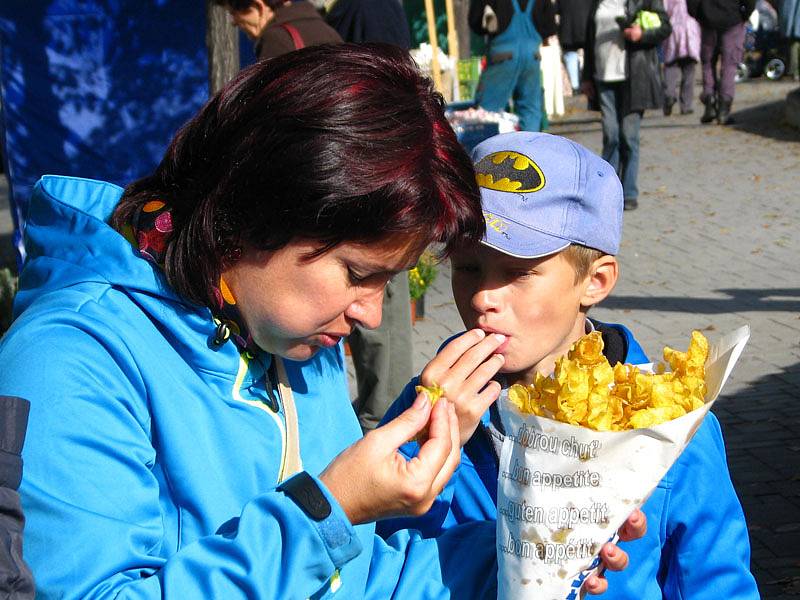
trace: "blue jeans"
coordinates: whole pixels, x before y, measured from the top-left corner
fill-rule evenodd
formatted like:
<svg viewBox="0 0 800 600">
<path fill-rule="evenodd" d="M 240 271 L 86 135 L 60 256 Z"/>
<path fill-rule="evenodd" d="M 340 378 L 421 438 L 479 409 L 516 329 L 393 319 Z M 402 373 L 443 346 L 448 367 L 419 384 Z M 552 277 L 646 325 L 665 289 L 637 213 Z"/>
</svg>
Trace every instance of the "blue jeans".
<svg viewBox="0 0 800 600">
<path fill-rule="evenodd" d="M 493 64 L 490 53 L 490 63 L 481 75 L 475 99 L 478 105 L 489 111 L 501 111 L 506 109 L 510 99 L 514 100 L 514 110 L 520 118 L 520 128 L 529 131 L 540 131 L 542 123 L 543 95 L 541 80 L 540 64 L 531 51 L 530 56 L 520 56 L 518 51 L 509 53 L 511 57 Z"/>
<path fill-rule="evenodd" d="M 624 115 L 622 109 L 626 82 L 616 82 L 612 83 L 597 81 L 596 85 L 601 112 L 603 139 L 602 157 L 613 167 L 621 179 L 624 199 L 638 199 L 638 190 L 637 183 L 639 160 L 639 134 L 642 112 L 631 112 Z"/>
<path fill-rule="evenodd" d="M 564 51 L 563 55 L 563 59 L 569 78 L 572 89 L 577 90 L 580 86 L 579 61 L 579 57 L 577 51 Z"/>
</svg>

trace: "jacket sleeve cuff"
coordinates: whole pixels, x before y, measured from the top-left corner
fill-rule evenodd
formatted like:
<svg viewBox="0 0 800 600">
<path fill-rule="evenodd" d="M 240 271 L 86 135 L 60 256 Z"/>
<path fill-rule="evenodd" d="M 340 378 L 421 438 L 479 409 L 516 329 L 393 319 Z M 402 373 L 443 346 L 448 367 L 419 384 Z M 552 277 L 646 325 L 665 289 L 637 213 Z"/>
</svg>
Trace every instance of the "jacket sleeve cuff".
<svg viewBox="0 0 800 600">
<path fill-rule="evenodd" d="M 361 553 L 362 546 L 354 527 L 335 498 L 320 480 L 303 471 L 282 482 L 277 488 L 282 491 L 301 509 L 313 524 L 325 546 L 331 560 L 337 569 L 341 567 Z"/>
<path fill-rule="evenodd" d="M 22 462 L 21 453 L 23 446 L 26 432 L 30 405 L 28 401 L 21 398 L 9 396 L 0 396 L 0 487 L 6 487 L 12 490 L 18 490 L 22 475 Z"/>
</svg>

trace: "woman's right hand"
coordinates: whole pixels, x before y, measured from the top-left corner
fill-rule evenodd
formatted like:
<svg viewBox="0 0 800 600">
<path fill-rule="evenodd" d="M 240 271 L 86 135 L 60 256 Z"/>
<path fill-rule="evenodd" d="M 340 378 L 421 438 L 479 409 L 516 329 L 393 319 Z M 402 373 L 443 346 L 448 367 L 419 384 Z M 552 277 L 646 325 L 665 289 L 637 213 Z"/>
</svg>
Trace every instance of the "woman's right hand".
<svg viewBox="0 0 800 600">
<path fill-rule="evenodd" d="M 460 458 L 459 430 L 457 418 L 452 404 L 442 398 L 432 409 L 426 393 L 420 393 L 410 408 L 388 423 L 366 434 L 363 438 L 346 449 L 333 460 L 320 475 L 320 479 L 336 499 L 353 525 L 393 516 L 408 515 L 419 516 L 428 511 L 458 465 Z M 408 460 L 398 452 L 399 447 L 419 433 L 428 424 L 428 438 L 420 447 L 418 455 Z"/>
</svg>

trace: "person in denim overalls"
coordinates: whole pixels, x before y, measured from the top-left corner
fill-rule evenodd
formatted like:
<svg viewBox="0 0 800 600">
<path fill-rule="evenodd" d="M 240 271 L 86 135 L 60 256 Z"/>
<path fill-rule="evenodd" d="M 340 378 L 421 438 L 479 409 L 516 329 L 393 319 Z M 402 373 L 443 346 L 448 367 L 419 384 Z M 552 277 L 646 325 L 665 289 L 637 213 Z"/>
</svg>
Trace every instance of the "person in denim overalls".
<svg viewBox="0 0 800 600">
<path fill-rule="evenodd" d="M 514 109 L 520 118 L 520 129 L 539 132 L 542 124 L 542 94 L 539 49 L 542 41 L 542 37 L 534 24 L 532 15 L 535 2 L 542 2 L 547 0 L 509 0 L 514 7 L 510 22 L 506 28 L 490 38 L 487 54 L 488 65 L 481 75 L 476 95 L 476 103 L 482 108 L 492 111 L 501 111 L 507 107 L 509 100 L 513 98 Z M 484 32 L 492 35 L 491 26 L 484 17 Z M 486 3 L 483 14 L 487 16 L 487 9 L 491 12 L 491 3 Z M 520 3 L 525 3 L 524 9 L 520 7 Z"/>
</svg>

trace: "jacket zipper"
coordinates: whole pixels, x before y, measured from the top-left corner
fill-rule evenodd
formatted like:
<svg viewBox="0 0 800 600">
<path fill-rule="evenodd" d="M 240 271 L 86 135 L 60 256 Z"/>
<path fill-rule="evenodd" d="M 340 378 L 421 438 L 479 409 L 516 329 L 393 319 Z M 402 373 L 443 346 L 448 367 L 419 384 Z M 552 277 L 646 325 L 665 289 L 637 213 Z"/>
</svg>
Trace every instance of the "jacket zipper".
<svg viewBox="0 0 800 600">
<path fill-rule="evenodd" d="M 249 367 L 249 361 L 244 355 L 239 354 L 239 366 L 236 378 L 232 392 L 232 396 L 235 401 L 239 401 L 262 410 L 272 418 L 279 430 L 281 437 L 281 458 L 278 476 L 278 482 L 284 480 L 287 457 L 286 426 L 281 416 L 281 408 L 277 396 L 266 391 L 271 400 L 269 404 L 264 401 L 258 400 L 249 400 L 242 397 L 240 392 L 244 379 Z M 267 385 L 272 384 L 268 380 Z"/>
</svg>

